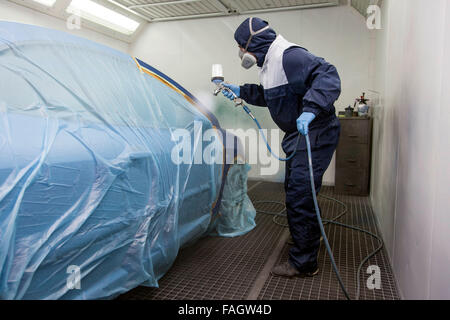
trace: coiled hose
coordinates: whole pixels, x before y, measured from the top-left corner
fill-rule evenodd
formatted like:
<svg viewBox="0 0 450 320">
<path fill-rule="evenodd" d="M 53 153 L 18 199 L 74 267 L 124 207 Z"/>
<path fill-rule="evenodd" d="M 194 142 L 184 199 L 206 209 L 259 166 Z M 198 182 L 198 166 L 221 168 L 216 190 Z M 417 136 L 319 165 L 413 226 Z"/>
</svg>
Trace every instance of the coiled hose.
<svg viewBox="0 0 450 320">
<path fill-rule="evenodd" d="M 350 296 L 343 282 L 338 269 L 327 237 L 324 228 L 324 224 L 332 224 L 365 233 L 375 238 L 379 242 L 379 246 L 362 260 L 357 270 L 357 283 L 356 300 L 359 300 L 360 294 L 360 276 L 363 265 L 373 256 L 381 250 L 383 246 L 383 240 L 377 235 L 361 228 L 337 222 L 336 220 L 343 216 L 347 211 L 347 206 L 342 202 L 333 198 L 325 196 L 320 196 L 329 200 L 334 201 L 344 206 L 344 211 L 331 220 L 322 220 L 315 190 L 316 190 L 314 180 L 312 157 L 309 135 L 305 135 L 308 157 L 308 162 L 310 177 L 311 190 L 313 197 L 314 205 L 318 222 L 325 246 L 331 261 L 332 265 L 340 286 L 345 296 L 348 300 L 351 300 Z M 295 151 L 288 158 L 281 158 L 273 152 L 265 136 L 261 126 L 256 118 L 247 106 L 243 105 L 244 111 L 254 120 L 265 143 L 269 152 L 277 159 L 280 161 L 289 161 L 295 156 L 299 142 L 302 134 L 298 134 Z M 260 213 L 273 215 L 273 221 L 278 224 L 287 227 L 275 221 L 277 216 L 281 216 L 285 217 L 286 208 L 281 211 L 277 212 L 257 211 Z M 283 205 L 283 203 L 274 201 L 259 201 L 254 203 L 271 203 Z"/>
</svg>

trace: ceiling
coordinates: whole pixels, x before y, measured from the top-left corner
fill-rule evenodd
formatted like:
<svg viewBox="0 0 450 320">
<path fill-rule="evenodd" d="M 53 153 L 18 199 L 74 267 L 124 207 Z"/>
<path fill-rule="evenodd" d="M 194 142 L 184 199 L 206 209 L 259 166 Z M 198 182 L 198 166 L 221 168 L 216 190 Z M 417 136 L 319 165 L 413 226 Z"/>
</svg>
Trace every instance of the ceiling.
<svg viewBox="0 0 450 320">
<path fill-rule="evenodd" d="M 90 0 L 140 23 L 139 27 L 134 34 L 128 35 L 118 32 L 97 23 L 81 18 L 82 26 L 91 29 L 109 36 L 129 43 L 133 42 L 139 32 L 144 26 L 146 22 L 152 22 L 202 18 L 211 17 L 218 17 L 235 15 L 277 11 L 293 10 L 334 6 L 339 5 L 339 0 Z M 73 0 L 57 0 L 54 5 L 50 7 L 42 5 L 34 0 L 9 0 L 9 1 L 58 18 L 67 21 L 72 15 L 66 11 L 68 7 Z"/>
<path fill-rule="evenodd" d="M 334 6 L 339 4 L 339 0 L 107 0 L 110 2 L 119 5 L 123 8 L 132 11 L 140 16 L 150 22 L 200 18 L 207 17 L 214 17 L 231 15 L 246 14 L 275 11 L 302 9 L 316 7 Z"/>
<path fill-rule="evenodd" d="M 369 6 L 370 5 L 381 5 L 381 0 L 351 0 L 351 6 L 353 7 L 360 13 L 365 17 L 367 16 L 367 9 Z"/>
</svg>

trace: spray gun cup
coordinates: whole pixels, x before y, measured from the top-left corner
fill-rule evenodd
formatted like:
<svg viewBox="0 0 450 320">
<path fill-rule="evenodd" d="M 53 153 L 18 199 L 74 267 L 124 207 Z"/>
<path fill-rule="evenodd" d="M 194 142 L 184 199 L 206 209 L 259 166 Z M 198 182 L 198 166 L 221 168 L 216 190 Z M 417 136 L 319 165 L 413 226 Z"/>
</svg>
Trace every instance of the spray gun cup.
<svg viewBox="0 0 450 320">
<path fill-rule="evenodd" d="M 213 77 L 212 79 L 211 77 L 211 82 L 216 83 L 216 84 L 224 82 L 224 77 Z"/>
</svg>

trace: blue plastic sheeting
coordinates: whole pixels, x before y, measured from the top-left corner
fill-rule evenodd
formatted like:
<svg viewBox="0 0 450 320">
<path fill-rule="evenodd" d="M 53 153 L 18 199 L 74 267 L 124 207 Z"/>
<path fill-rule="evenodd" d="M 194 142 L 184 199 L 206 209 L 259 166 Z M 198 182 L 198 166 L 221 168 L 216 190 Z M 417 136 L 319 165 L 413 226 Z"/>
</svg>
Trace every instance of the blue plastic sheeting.
<svg viewBox="0 0 450 320">
<path fill-rule="evenodd" d="M 212 143 L 194 138 L 194 122 L 201 123 L 202 129 L 220 130 L 216 119 L 197 103 L 195 99 L 176 83 L 155 70 L 144 69 L 132 57 L 101 45 L 57 31 L 14 23 L 0 22 L 0 299 L 87 299 L 112 298 L 139 285 L 157 286 L 157 282 L 171 266 L 181 246 L 196 240 L 210 232 L 226 236 L 242 234 L 254 227 L 254 211 L 242 185 L 232 180 L 246 179 L 246 166 L 231 166 L 231 184 L 224 183 L 228 167 L 219 162 L 211 164 L 177 164 L 170 158 L 177 141 L 173 140 L 175 130 L 182 128 L 190 130 L 192 153 Z M 222 189 L 226 208 L 221 210 Z M 218 133 L 215 142 L 223 144 Z"/>
<path fill-rule="evenodd" d="M 256 226 L 255 219 L 256 212 L 247 194 L 247 174 L 251 167 L 247 164 L 243 165 L 236 164 L 231 167 L 228 172 L 223 192 L 223 196 L 220 207 L 220 215 L 212 225 L 213 229 L 210 235 L 219 235 L 225 237 L 233 237 L 242 235 L 253 229 Z"/>
</svg>

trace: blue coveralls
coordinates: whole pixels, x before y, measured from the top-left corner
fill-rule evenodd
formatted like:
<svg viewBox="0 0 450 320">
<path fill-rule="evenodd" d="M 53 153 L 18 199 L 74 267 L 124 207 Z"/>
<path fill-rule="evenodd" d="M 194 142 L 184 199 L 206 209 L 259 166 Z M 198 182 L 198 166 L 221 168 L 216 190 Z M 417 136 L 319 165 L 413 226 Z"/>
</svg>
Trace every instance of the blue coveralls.
<svg viewBox="0 0 450 320">
<path fill-rule="evenodd" d="M 330 163 L 338 143 L 340 132 L 340 125 L 335 113 L 334 103 L 339 97 L 341 90 L 341 82 L 336 68 L 321 58 L 315 56 L 303 48 L 287 41 L 281 35 L 277 36 L 274 30 L 270 28 L 253 37 L 247 50 L 257 56 L 257 64 L 260 68 L 260 85 L 246 84 L 240 87 L 240 97 L 248 103 L 257 106 L 267 106 L 274 121 L 285 134 L 282 145 L 284 151 L 288 156 L 294 152 L 298 134 L 296 121 L 303 112 L 315 113 L 316 117 L 309 127 L 309 134 L 311 142 L 316 193 L 320 191 L 323 176 Z M 317 269 L 317 259 L 320 243 L 320 231 L 315 212 L 311 189 L 305 139 L 301 138 L 295 157 L 286 163 L 285 186 L 287 215 L 291 234 L 295 244 L 289 251 L 289 261 L 301 272 L 311 272 Z M 235 33 L 235 39 L 241 47 L 245 47 L 250 35 L 248 18 L 238 28 Z M 268 23 L 258 18 L 254 18 L 252 26 L 255 31 L 262 29 Z"/>
</svg>

